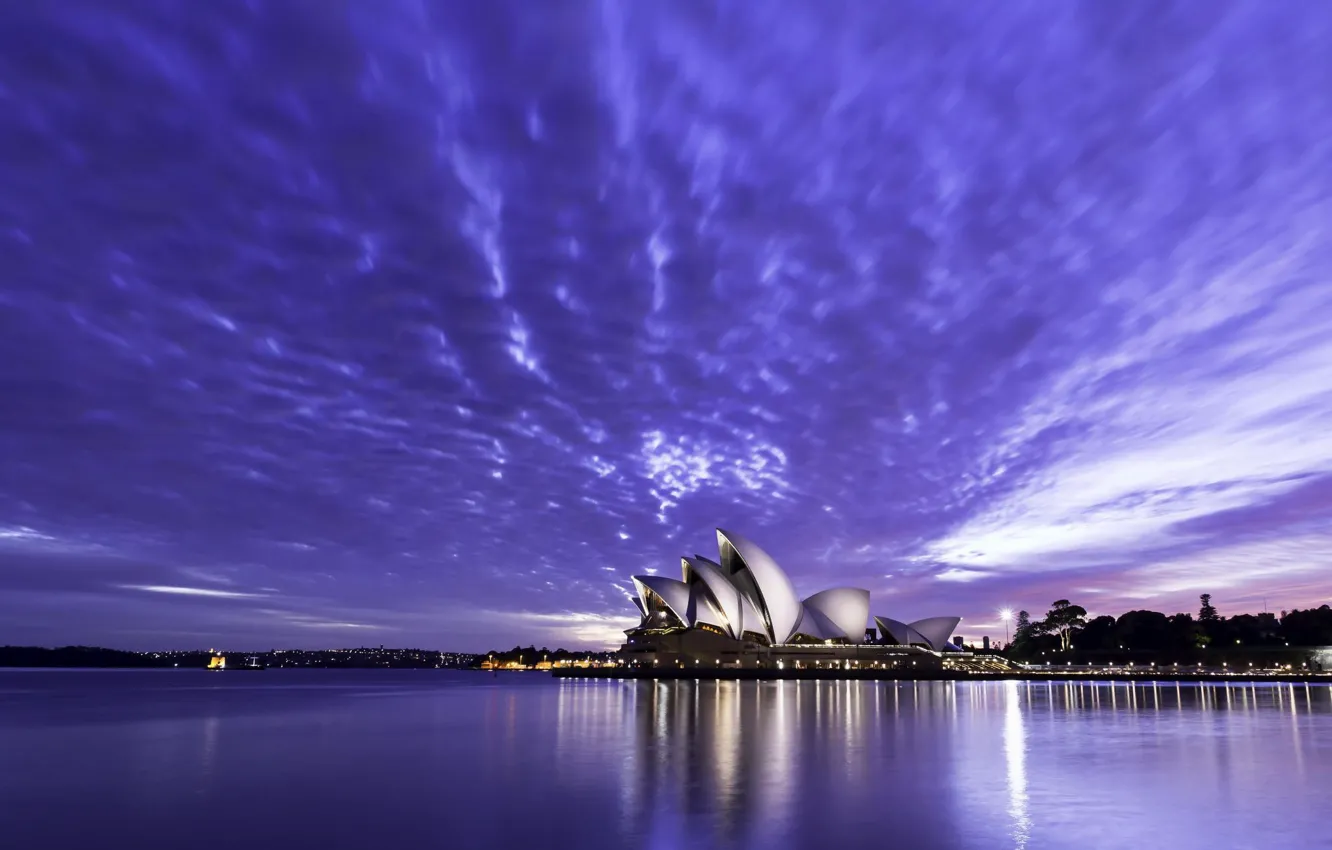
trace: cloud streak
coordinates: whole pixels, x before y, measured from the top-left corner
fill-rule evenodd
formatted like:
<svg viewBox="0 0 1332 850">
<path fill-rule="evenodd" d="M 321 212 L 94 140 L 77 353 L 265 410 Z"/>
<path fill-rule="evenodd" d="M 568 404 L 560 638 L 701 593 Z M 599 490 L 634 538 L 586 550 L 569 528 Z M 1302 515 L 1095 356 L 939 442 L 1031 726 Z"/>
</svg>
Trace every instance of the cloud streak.
<svg viewBox="0 0 1332 850">
<path fill-rule="evenodd" d="M 211 588 L 201 588 L 178 586 L 156 585 L 138 585 L 128 584 L 118 586 L 123 589 L 140 591 L 149 593 L 208 598 L 221 599 L 251 599 L 264 597 L 269 594 L 222 590 Z"/>
</svg>

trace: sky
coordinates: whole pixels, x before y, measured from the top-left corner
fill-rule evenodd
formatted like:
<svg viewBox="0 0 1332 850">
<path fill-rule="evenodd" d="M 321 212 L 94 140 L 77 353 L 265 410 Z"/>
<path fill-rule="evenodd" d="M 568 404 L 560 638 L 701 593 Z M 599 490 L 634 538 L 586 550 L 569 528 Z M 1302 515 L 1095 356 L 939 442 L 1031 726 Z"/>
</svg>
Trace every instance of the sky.
<svg viewBox="0 0 1332 850">
<path fill-rule="evenodd" d="M 678 573 L 680 555 L 715 555 L 717 525 L 755 539 L 787 570 L 801 596 L 838 584 L 869 588 L 874 613 L 899 619 L 961 614 L 963 636 L 1002 635 L 1001 607 L 1042 611 L 1066 597 L 1096 613 L 1193 610 L 1206 591 L 1223 614 L 1326 604 L 1332 582 L 1332 8 L 1302 2 L 487 2 L 74 2 L 0 5 L 0 644 L 93 644 L 132 648 L 406 645 L 474 652 L 517 644 L 611 647 L 635 621 L 630 576 Z"/>
</svg>

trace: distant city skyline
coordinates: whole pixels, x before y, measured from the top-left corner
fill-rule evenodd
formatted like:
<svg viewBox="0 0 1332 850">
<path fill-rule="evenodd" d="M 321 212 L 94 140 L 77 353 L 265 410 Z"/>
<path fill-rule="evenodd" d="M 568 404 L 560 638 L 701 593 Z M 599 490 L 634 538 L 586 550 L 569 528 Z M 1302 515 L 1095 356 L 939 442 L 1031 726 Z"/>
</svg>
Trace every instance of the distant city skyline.
<svg viewBox="0 0 1332 850">
<path fill-rule="evenodd" d="M 15 4 L 0 32 L 0 401 L 0 643 L 124 648 L 418 646 L 475 652 L 508 645 L 611 647 L 634 622 L 631 575 L 672 574 L 720 525 L 764 543 L 803 598 L 824 587 L 856 586 L 905 622 L 943 610 L 963 616 L 961 635 L 1003 637 L 1000 609 L 1041 614 L 1058 598 L 1099 613 L 1195 611 L 1204 591 L 1223 614 L 1315 606 L 1332 597 L 1332 245 L 1332 107 L 1326 70 L 1332 18 L 1315 6 L 1189 3 L 1024 5 L 730 4 L 354 3 L 335 16 L 319 4 L 146 4 L 88 10 L 62 4 Z"/>
</svg>

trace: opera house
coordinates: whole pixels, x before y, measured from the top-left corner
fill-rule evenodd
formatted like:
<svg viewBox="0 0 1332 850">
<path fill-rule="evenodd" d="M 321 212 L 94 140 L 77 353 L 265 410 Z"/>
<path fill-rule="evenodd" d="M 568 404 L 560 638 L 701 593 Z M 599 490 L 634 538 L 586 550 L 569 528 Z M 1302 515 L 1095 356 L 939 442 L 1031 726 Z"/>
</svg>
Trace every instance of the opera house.
<svg viewBox="0 0 1332 850">
<path fill-rule="evenodd" d="M 633 577 L 641 623 L 629 630 L 620 654 L 629 665 L 732 667 L 884 667 L 904 664 L 940 666 L 946 653 L 962 653 L 951 637 L 961 617 L 934 617 L 906 623 L 883 616 L 871 616 L 870 592 L 864 589 L 847 587 L 825 589 L 801 600 L 785 572 L 768 553 L 748 539 L 717 528 L 718 561 L 696 555 L 682 558 L 682 579 L 651 575 Z"/>
</svg>

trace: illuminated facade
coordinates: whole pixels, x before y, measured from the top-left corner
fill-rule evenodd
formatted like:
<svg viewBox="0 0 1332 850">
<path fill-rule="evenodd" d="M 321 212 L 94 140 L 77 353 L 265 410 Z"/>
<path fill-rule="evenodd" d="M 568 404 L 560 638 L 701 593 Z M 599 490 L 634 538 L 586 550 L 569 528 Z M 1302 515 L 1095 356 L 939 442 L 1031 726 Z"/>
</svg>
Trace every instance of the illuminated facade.
<svg viewBox="0 0 1332 850">
<path fill-rule="evenodd" d="M 773 658 L 789 651 L 803 657 L 810 650 L 796 651 L 800 647 L 877 647 L 876 658 L 890 647 L 936 655 L 957 649 L 949 641 L 960 617 L 933 617 L 908 624 L 877 615 L 871 622 L 869 590 L 847 587 L 825 589 L 801 601 L 787 575 L 768 553 L 748 539 L 723 529 L 717 529 L 718 561 L 699 556 L 681 558 L 682 579 L 651 575 L 633 577 L 640 623 L 627 632 L 629 639 L 621 651 L 642 657 L 657 654 L 704 659 L 711 657 L 718 667 Z"/>
</svg>

